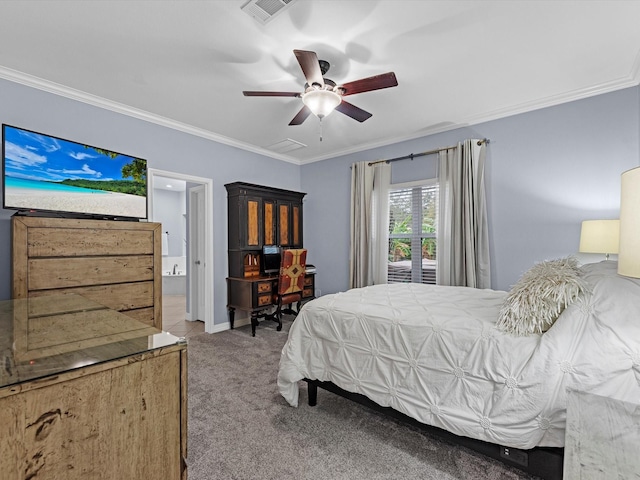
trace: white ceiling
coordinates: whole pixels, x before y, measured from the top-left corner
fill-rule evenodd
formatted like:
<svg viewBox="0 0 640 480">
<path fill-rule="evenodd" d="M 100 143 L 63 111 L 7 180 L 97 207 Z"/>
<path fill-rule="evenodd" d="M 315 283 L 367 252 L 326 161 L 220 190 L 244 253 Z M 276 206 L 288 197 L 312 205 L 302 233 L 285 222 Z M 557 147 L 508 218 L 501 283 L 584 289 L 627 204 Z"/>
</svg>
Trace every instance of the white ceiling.
<svg viewBox="0 0 640 480">
<path fill-rule="evenodd" d="M 296 0 L 264 26 L 240 10 L 246 0 L 204 1 L 1 0 L 0 5 L 0 77 L 13 80 L 280 159 L 301 164 L 476 123 L 638 84 L 640 79 L 640 1 L 544 1 Z M 332 65 L 326 76 L 339 84 L 391 71 L 397 75 L 398 87 L 352 95 L 348 101 L 374 114 L 362 124 L 336 111 L 323 120 L 321 142 L 319 120 L 311 115 L 301 126 L 287 126 L 302 105 L 299 98 L 243 97 L 242 90 L 303 91 L 304 78 L 292 50 L 312 50 Z M 270 151 L 267 147 L 287 139 L 307 146 L 283 154 Z"/>
</svg>

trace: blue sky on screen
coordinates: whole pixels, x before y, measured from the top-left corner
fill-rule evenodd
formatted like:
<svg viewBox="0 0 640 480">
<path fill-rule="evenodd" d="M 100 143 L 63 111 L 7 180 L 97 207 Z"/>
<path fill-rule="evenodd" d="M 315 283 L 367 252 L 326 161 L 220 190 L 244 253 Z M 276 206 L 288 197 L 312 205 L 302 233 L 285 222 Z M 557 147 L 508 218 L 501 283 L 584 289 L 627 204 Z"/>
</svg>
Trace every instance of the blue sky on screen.
<svg viewBox="0 0 640 480">
<path fill-rule="evenodd" d="M 106 155 L 100 153 L 93 148 L 77 143 L 5 125 L 4 137 L 5 175 L 12 177 L 31 180 L 61 181 L 67 179 L 106 180 L 122 180 L 122 166 L 133 161 L 133 157 L 119 154 L 113 159 Z M 133 180 L 130 176 L 127 180 Z"/>
</svg>

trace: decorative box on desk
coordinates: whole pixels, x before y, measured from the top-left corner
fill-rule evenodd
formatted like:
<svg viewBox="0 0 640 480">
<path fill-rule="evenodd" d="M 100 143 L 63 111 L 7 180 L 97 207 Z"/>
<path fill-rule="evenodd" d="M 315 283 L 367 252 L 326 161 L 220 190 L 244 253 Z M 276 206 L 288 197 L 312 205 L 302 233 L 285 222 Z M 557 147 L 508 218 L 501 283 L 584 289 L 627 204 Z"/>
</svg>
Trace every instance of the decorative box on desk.
<svg viewBox="0 0 640 480">
<path fill-rule="evenodd" d="M 76 294 L 64 294 L 0 302 L 0 417 L 0 478 L 8 480 L 23 480 L 29 478 L 74 479 L 149 479 L 186 480 L 187 430 L 187 346 L 177 338 Z"/>
</svg>

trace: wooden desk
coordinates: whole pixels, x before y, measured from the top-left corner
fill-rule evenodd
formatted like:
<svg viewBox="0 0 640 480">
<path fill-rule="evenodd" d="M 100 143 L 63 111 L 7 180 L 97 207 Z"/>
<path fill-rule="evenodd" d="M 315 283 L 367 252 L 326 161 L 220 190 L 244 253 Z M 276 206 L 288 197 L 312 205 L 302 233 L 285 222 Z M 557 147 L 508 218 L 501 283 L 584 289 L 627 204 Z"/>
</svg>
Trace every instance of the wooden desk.
<svg viewBox="0 0 640 480">
<path fill-rule="evenodd" d="M 272 276 L 257 276 L 241 278 L 237 278 L 231 277 L 227 278 L 227 283 L 228 301 L 227 306 L 229 313 L 230 328 L 234 329 L 235 309 L 250 312 L 251 317 L 252 333 L 255 337 L 255 330 L 258 323 L 258 319 L 265 310 L 273 306 L 273 293 L 277 292 L 278 284 L 278 275 Z M 315 273 L 306 273 L 303 294 L 303 300 L 309 300 L 314 298 L 315 286 Z"/>
</svg>

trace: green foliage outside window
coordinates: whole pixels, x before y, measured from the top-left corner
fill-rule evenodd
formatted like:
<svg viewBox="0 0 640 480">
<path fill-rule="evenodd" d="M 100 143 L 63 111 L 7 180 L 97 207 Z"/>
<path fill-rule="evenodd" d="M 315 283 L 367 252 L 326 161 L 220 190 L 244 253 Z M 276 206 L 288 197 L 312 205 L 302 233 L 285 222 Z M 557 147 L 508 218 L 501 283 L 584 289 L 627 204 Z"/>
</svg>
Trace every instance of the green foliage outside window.
<svg viewBox="0 0 640 480">
<path fill-rule="evenodd" d="M 409 194 L 390 197 L 389 260 L 393 262 L 411 259 L 411 239 L 413 235 L 412 224 L 413 220 L 412 211 L 412 198 Z M 421 256 L 425 259 L 436 259 L 436 202 L 437 190 L 423 191 L 421 210 L 422 214 L 421 235 L 429 235 L 430 238 L 421 238 Z"/>
<path fill-rule="evenodd" d="M 395 223 L 390 233 L 389 261 L 395 262 L 402 260 L 411 260 L 411 238 L 408 237 L 394 238 L 396 234 L 411 234 L 411 230 L 406 226 L 411 224 L 411 217 L 407 217 L 400 222 Z M 436 238 L 421 238 L 422 253 L 422 258 L 431 259 L 435 259 L 436 251 Z M 425 219 L 422 226 L 423 233 L 434 234 L 436 232 L 433 219 Z"/>
</svg>

